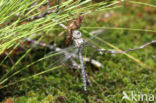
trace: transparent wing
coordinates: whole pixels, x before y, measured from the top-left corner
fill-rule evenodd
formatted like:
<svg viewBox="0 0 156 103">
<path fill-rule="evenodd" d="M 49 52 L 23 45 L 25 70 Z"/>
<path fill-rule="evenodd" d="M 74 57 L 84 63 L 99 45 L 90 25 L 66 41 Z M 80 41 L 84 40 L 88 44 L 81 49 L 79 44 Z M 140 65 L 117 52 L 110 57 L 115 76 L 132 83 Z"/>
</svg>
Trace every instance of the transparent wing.
<svg viewBox="0 0 156 103">
<path fill-rule="evenodd" d="M 48 65 L 47 68 L 51 68 L 52 67 L 63 63 L 68 61 L 70 58 L 78 53 L 78 49 L 73 46 L 71 47 L 70 47 L 63 49 L 59 48 L 55 48 L 55 50 L 51 52 L 44 56 L 47 58 L 46 61 L 47 63 L 48 61 Z"/>
</svg>

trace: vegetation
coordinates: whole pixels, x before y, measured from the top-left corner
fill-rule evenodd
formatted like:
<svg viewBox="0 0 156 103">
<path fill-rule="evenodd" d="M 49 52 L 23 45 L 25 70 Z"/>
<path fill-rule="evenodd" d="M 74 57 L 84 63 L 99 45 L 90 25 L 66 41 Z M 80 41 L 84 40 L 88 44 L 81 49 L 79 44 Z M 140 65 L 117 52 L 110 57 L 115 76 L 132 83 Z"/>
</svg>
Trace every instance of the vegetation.
<svg viewBox="0 0 156 103">
<path fill-rule="evenodd" d="M 134 48 L 149 42 L 155 39 L 156 17 L 156 1 L 154 0 L 119 1 L 115 0 L 83 0 L 63 0 L 59 3 L 54 0 L 35 0 L 0 0 L 0 6 L 1 10 L 0 15 L 0 69 L 0 101 L 3 103 L 60 103 L 81 103 L 85 102 L 96 103 L 132 103 L 132 101 L 126 100 L 122 100 L 123 92 L 124 91 L 129 94 L 132 90 L 136 93 L 154 94 L 156 99 L 156 67 L 156 44 L 150 45 L 142 49 L 122 54 L 113 54 L 105 53 L 101 54 L 94 48 L 86 44 L 83 49 L 82 53 L 84 57 L 97 61 L 103 65 L 103 66 L 98 67 L 90 62 L 84 62 L 88 76 L 88 95 L 84 94 L 81 72 L 79 69 L 73 69 L 69 61 L 66 61 L 63 66 L 61 62 L 65 58 L 61 50 L 59 53 L 47 47 L 36 45 L 35 42 L 31 43 L 26 41 L 29 38 L 36 41 L 36 42 L 45 43 L 52 46 L 56 44 L 57 47 L 64 48 L 70 53 L 74 51 L 71 43 L 69 47 L 65 47 L 65 40 L 66 30 L 59 25 L 63 24 L 67 26 L 76 18 L 82 15 L 84 16 L 83 21 L 79 29 L 81 31 L 84 38 L 97 47 L 101 49 L 114 50 L 126 50 L 130 48 Z M 104 30 L 98 35 L 94 36 L 93 33 L 98 30 Z M 75 60 L 79 63 L 79 59 Z M 146 103 L 146 100 L 141 102 Z M 49 3 L 50 7 L 47 6 Z"/>
</svg>

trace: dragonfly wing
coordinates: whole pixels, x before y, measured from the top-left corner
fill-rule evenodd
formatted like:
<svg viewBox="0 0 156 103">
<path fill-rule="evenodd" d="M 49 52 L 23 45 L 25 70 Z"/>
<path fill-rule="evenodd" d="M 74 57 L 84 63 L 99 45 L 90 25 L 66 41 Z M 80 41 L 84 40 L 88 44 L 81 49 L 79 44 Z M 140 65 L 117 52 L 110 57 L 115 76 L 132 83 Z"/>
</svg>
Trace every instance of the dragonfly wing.
<svg viewBox="0 0 156 103">
<path fill-rule="evenodd" d="M 49 54 L 45 56 L 49 57 L 48 56 L 50 57 L 46 59 L 50 65 L 47 67 L 49 68 L 53 66 L 61 64 L 67 61 L 69 60 L 67 59 L 69 59 L 79 51 L 73 47 L 69 47 L 69 48 L 62 49 L 60 48 L 56 48 L 56 51 L 55 52 L 47 53 Z"/>
</svg>

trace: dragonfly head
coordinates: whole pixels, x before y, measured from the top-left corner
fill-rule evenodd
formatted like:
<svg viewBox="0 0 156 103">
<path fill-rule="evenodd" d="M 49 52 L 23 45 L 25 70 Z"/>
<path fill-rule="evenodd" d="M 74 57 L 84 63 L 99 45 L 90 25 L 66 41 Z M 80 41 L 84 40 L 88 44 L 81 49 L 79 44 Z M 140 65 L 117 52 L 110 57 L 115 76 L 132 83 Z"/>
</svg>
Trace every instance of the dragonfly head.
<svg viewBox="0 0 156 103">
<path fill-rule="evenodd" d="M 74 43 L 75 47 L 80 47 L 84 42 L 84 40 L 83 40 L 81 32 L 77 30 L 75 30 L 74 32 L 73 30 L 73 35 L 72 36 Z"/>
<path fill-rule="evenodd" d="M 73 35 L 73 39 L 77 39 L 81 38 L 82 35 L 80 31 L 76 30 L 74 30 L 73 33 L 72 37 Z"/>
</svg>

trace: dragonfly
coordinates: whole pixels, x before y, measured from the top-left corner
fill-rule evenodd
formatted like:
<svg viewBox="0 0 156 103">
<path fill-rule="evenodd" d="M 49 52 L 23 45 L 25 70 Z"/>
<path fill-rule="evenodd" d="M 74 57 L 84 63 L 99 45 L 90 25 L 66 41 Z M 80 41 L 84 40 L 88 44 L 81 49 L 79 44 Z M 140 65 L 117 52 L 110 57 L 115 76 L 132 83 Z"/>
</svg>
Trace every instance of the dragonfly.
<svg viewBox="0 0 156 103">
<path fill-rule="evenodd" d="M 149 45 L 155 43 L 156 43 L 156 40 L 154 40 L 152 41 L 135 48 L 126 50 L 125 51 L 121 51 L 111 50 L 101 49 L 95 46 L 90 42 L 91 40 L 99 35 L 101 35 L 104 30 L 101 31 L 101 33 L 96 33 L 98 34 L 94 35 L 87 40 L 86 41 L 83 37 L 82 39 L 82 33 L 78 30 L 74 30 L 72 34 L 73 46 L 65 48 L 66 49 L 55 48 L 55 51 L 59 52 L 58 53 L 58 57 L 60 57 L 60 59 L 57 58 L 58 60 L 47 67 L 50 68 L 56 64 L 59 63 L 57 64 L 62 64 L 66 62 L 66 61 L 70 61 L 71 63 L 69 64 L 75 66 L 75 62 L 72 61 L 72 59 L 77 57 L 79 59 L 80 63 L 80 67 L 76 67 L 81 69 L 81 73 L 83 82 L 84 91 L 87 95 L 87 84 L 86 73 L 85 66 L 83 61 L 82 50 L 83 49 L 86 47 L 90 46 L 100 53 L 104 53 L 117 54 L 122 54 L 127 53 L 127 52 L 136 50 L 144 48 Z M 55 52 L 52 52 L 47 55 L 49 55 Z"/>
<path fill-rule="evenodd" d="M 84 66 L 82 54 L 82 48 L 83 48 L 85 43 L 87 43 L 87 41 L 85 41 L 82 37 L 82 33 L 78 30 L 74 30 L 72 34 L 72 38 L 74 46 L 70 47 L 66 49 L 55 48 L 55 50 L 59 52 L 60 51 L 65 55 L 63 56 L 59 56 L 62 58 L 58 59 L 59 60 L 53 63 L 53 64 L 49 66 L 49 68 L 55 64 L 57 63 L 61 64 L 59 63 L 63 63 L 75 56 L 77 55 L 75 54 L 78 54 L 78 58 L 80 61 L 82 77 L 84 88 L 85 93 L 87 93 L 87 88 L 86 73 L 85 66 Z M 70 49 L 71 50 L 74 49 L 74 52 L 70 53 Z M 60 52 L 59 55 L 61 54 Z"/>
</svg>

